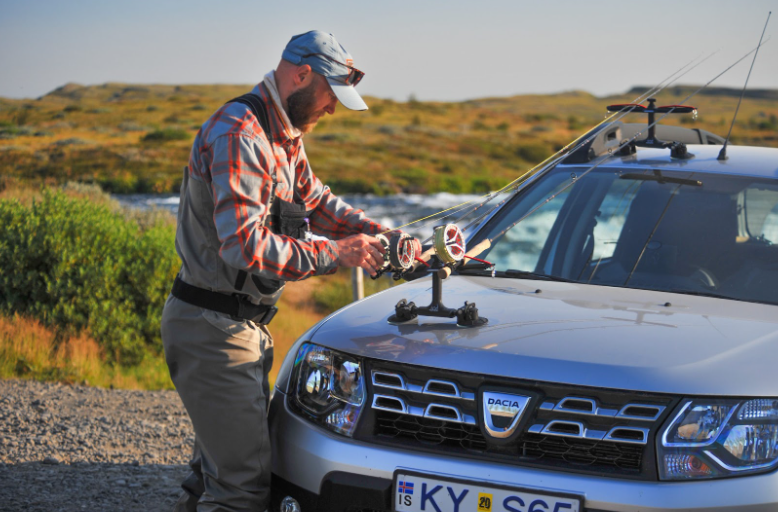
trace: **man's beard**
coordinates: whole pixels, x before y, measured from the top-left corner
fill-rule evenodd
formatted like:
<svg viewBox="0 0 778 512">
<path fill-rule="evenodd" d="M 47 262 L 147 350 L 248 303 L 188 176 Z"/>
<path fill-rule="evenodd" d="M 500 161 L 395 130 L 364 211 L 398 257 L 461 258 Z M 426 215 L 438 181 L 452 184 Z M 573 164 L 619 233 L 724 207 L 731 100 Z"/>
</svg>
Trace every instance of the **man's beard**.
<svg viewBox="0 0 778 512">
<path fill-rule="evenodd" d="M 308 133 L 312 131 L 318 119 L 317 113 L 312 109 L 315 101 L 315 81 L 311 81 L 309 85 L 289 95 L 287 99 L 288 116 L 293 126 L 304 133 Z"/>
</svg>

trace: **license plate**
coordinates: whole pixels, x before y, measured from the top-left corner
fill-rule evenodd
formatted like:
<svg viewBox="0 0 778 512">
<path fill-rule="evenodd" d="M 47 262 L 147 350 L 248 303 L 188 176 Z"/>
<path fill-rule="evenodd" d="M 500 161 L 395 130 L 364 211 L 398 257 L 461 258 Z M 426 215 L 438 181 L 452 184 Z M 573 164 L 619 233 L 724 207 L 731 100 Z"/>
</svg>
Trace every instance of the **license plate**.
<svg viewBox="0 0 778 512">
<path fill-rule="evenodd" d="M 551 493 L 518 487 L 501 485 L 461 479 L 437 476 L 402 470 L 397 470 L 394 477 L 394 510 L 405 512 L 581 512 L 581 498 L 577 496 Z"/>
</svg>

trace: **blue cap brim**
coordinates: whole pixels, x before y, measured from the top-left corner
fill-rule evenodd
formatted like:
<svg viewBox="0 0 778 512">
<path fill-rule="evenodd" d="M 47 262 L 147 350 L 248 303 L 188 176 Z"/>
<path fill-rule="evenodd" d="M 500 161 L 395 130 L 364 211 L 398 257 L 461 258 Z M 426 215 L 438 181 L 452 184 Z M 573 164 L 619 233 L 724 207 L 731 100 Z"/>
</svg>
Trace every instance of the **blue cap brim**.
<svg viewBox="0 0 778 512">
<path fill-rule="evenodd" d="M 331 87 L 333 92 L 337 97 L 340 103 L 345 107 L 352 110 L 363 111 L 368 109 L 367 105 L 353 86 L 345 84 L 343 82 L 330 78 L 326 78 Z"/>
</svg>

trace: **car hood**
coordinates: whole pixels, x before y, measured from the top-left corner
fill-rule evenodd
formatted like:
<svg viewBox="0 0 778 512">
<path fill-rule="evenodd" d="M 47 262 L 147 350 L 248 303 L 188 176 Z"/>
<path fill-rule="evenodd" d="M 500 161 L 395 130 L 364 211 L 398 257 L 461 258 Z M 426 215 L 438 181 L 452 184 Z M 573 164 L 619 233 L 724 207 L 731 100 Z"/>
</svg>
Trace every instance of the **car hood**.
<svg viewBox="0 0 778 512">
<path fill-rule="evenodd" d="M 344 308 L 324 321 L 309 340 L 360 356 L 478 374 L 608 388 L 691 395 L 778 396 L 778 381 L 773 377 L 778 367 L 778 306 L 661 292 L 567 283 L 483 277 L 453 276 L 443 282 L 443 304 L 456 309 L 467 301 L 476 303 L 481 316 L 489 319 L 484 327 L 458 327 L 455 319 L 422 316 L 400 326 L 387 323 L 396 303 L 403 298 L 421 307 L 430 304 L 432 284 L 429 278 L 394 287 Z"/>
</svg>

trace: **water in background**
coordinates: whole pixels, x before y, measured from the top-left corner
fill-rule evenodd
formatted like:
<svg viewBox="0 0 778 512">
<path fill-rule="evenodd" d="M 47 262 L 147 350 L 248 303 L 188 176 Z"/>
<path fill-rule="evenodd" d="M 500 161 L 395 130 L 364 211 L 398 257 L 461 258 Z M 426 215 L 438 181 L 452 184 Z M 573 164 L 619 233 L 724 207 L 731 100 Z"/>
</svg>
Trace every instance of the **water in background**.
<svg viewBox="0 0 778 512">
<path fill-rule="evenodd" d="M 361 195 L 342 195 L 341 198 L 352 206 L 364 210 L 369 217 L 388 227 L 393 228 L 466 202 L 480 199 L 485 196 L 469 194 L 438 193 L 429 195 L 413 194 L 405 194 L 379 197 L 371 194 Z M 123 205 L 139 209 L 160 208 L 169 210 L 175 214 L 178 210 L 179 200 L 179 195 L 151 195 L 137 194 L 113 196 Z M 432 235 L 432 226 L 442 222 L 421 222 L 402 229 L 418 238 L 424 239 Z"/>
</svg>

